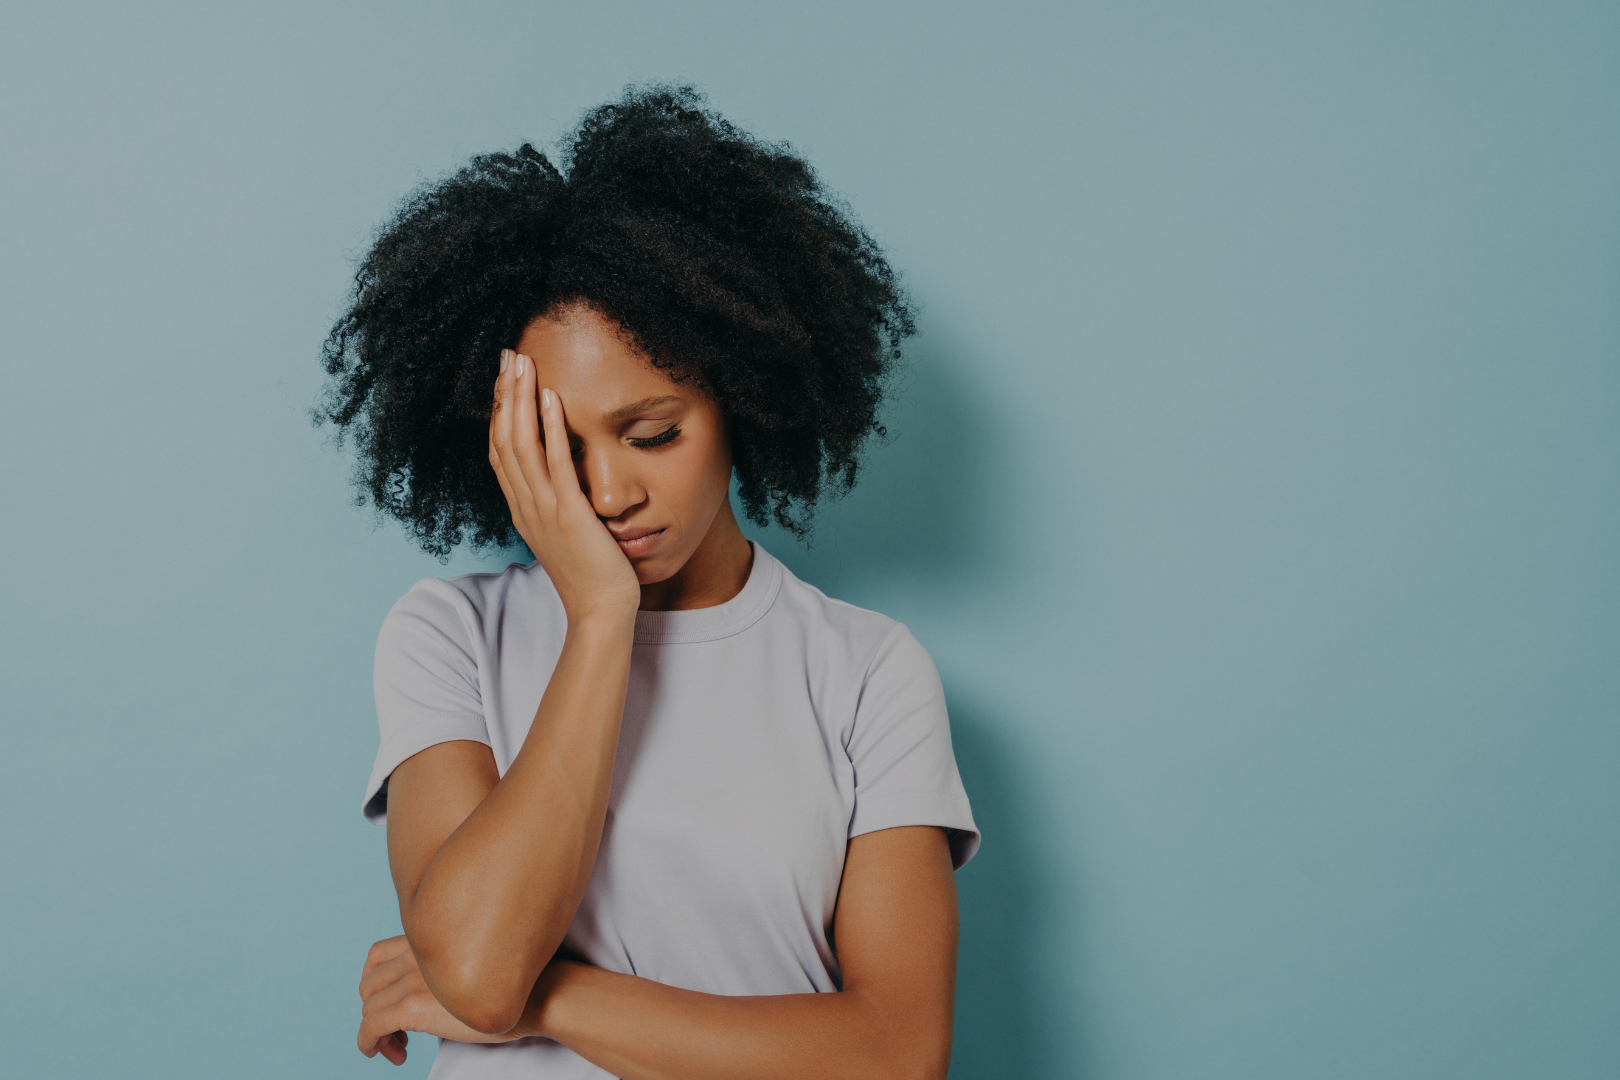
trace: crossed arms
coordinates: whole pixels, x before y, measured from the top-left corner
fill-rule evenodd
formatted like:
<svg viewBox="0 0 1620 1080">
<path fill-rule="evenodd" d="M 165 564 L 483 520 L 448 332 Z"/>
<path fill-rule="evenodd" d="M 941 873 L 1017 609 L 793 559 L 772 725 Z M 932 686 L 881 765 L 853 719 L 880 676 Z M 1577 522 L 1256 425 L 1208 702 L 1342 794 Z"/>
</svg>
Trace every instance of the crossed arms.
<svg viewBox="0 0 1620 1080">
<path fill-rule="evenodd" d="M 957 935 L 956 896 L 946 833 L 938 827 L 902 827 L 865 834 L 850 839 L 835 915 L 842 991 L 750 997 L 702 994 L 596 968 L 556 955 L 590 878 L 602 829 L 623 702 L 600 689 L 626 683 L 630 635 L 584 622 L 573 625 L 526 741 L 503 778 L 487 745 L 464 741 L 436 744 L 399 765 L 389 780 L 388 844 L 405 934 L 372 946 L 360 988 L 365 1005 L 358 1041 L 363 1052 L 401 1063 L 405 1056 L 405 1030 L 422 1031 L 461 1041 L 500 1042 L 537 1034 L 554 1039 L 623 1080 L 709 1080 L 851 1076 L 925 1080 L 944 1078 L 949 1060 Z"/>
</svg>

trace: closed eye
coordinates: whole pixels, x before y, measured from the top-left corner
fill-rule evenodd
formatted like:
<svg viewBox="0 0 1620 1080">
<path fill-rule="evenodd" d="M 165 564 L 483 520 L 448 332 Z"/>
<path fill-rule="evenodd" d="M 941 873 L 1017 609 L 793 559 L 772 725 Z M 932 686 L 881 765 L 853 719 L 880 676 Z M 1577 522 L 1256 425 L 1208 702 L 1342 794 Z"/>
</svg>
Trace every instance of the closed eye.
<svg viewBox="0 0 1620 1080">
<path fill-rule="evenodd" d="M 663 432 L 651 437 L 638 439 L 633 438 L 628 441 L 635 447 L 646 449 L 664 445 L 674 440 L 681 432 L 679 426 L 672 426 Z"/>
</svg>

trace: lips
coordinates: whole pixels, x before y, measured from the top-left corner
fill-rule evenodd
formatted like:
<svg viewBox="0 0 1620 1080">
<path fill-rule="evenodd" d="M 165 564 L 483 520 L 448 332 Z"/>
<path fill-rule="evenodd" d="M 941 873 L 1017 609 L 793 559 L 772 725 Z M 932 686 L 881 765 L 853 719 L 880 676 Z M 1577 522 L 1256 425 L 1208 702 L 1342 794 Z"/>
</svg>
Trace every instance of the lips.
<svg viewBox="0 0 1620 1080">
<path fill-rule="evenodd" d="M 645 556 L 653 551 L 661 541 L 665 532 L 665 528 L 632 528 L 621 531 L 609 530 L 624 553 L 631 557 Z"/>
</svg>

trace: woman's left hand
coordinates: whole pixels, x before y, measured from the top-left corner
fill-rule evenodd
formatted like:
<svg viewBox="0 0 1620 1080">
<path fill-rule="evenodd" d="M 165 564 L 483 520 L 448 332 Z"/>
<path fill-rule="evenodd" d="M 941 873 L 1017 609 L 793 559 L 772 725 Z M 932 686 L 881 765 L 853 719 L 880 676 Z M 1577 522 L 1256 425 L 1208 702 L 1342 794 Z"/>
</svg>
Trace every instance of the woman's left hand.
<svg viewBox="0 0 1620 1080">
<path fill-rule="evenodd" d="M 379 1053 L 396 1066 L 406 1061 L 407 1031 L 416 1031 L 468 1043 L 501 1043 L 520 1037 L 516 1032 L 494 1035 L 479 1032 L 456 1019 L 437 1001 L 420 973 L 414 953 L 403 935 L 376 942 L 368 953 L 359 988 L 363 1003 L 363 1018 L 357 1038 L 358 1049 L 369 1058 Z"/>
</svg>

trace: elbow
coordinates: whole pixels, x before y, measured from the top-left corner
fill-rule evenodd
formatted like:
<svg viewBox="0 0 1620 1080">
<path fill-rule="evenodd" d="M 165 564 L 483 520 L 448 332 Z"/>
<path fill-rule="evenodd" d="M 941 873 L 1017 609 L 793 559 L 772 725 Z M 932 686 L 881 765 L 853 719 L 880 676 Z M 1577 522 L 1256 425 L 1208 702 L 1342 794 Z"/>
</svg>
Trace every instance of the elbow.
<svg viewBox="0 0 1620 1080">
<path fill-rule="evenodd" d="M 503 1035 L 517 1026 L 523 1015 L 523 1002 L 502 1001 L 486 994 L 473 994 L 452 1004 L 448 1001 L 439 1002 L 450 1015 L 476 1031 L 483 1031 L 484 1035 Z"/>
<path fill-rule="evenodd" d="M 906 1058 L 901 1060 L 889 1060 L 872 1063 L 868 1075 L 885 1080 L 947 1080 L 948 1059 L 942 1063 L 914 1058 Z"/>
<path fill-rule="evenodd" d="M 947 1080 L 950 1062 L 951 1036 L 947 1030 L 942 1037 L 935 1033 L 926 1038 L 896 1040 L 898 1053 L 891 1053 L 875 1072 L 889 1080 Z"/>
<path fill-rule="evenodd" d="M 424 976 L 438 1002 L 456 1019 L 479 1032 L 492 1035 L 505 1034 L 519 1025 L 527 1005 L 530 987 L 523 985 L 520 973 L 507 964 L 493 964 L 474 957 L 450 957 L 433 964 L 421 963 Z"/>
<path fill-rule="evenodd" d="M 914 1058 L 897 1064 L 886 1073 L 895 1080 L 946 1080 L 949 1067 L 949 1051 L 937 1058 Z"/>
<path fill-rule="evenodd" d="M 881 1080 L 947 1080 L 952 1048 L 952 1017 L 947 1000 L 942 1009 L 931 1009 L 903 1000 L 887 1000 L 880 1005 L 859 991 L 846 985 L 842 992 L 861 1004 L 864 1051 L 860 1073 Z"/>
<path fill-rule="evenodd" d="M 453 1008 L 446 1003 L 446 1009 L 460 1021 L 475 1030 L 488 1035 L 502 1035 L 517 1027 L 523 1013 L 523 1003 L 514 1006 L 509 1002 L 491 1001 L 470 1001 L 458 1008 Z"/>
<path fill-rule="evenodd" d="M 461 984 L 436 993 L 445 1009 L 459 1021 L 484 1034 L 497 1035 L 506 1033 L 517 1027 L 522 1018 L 527 1001 L 527 995 L 492 993 L 485 986 Z"/>
</svg>

